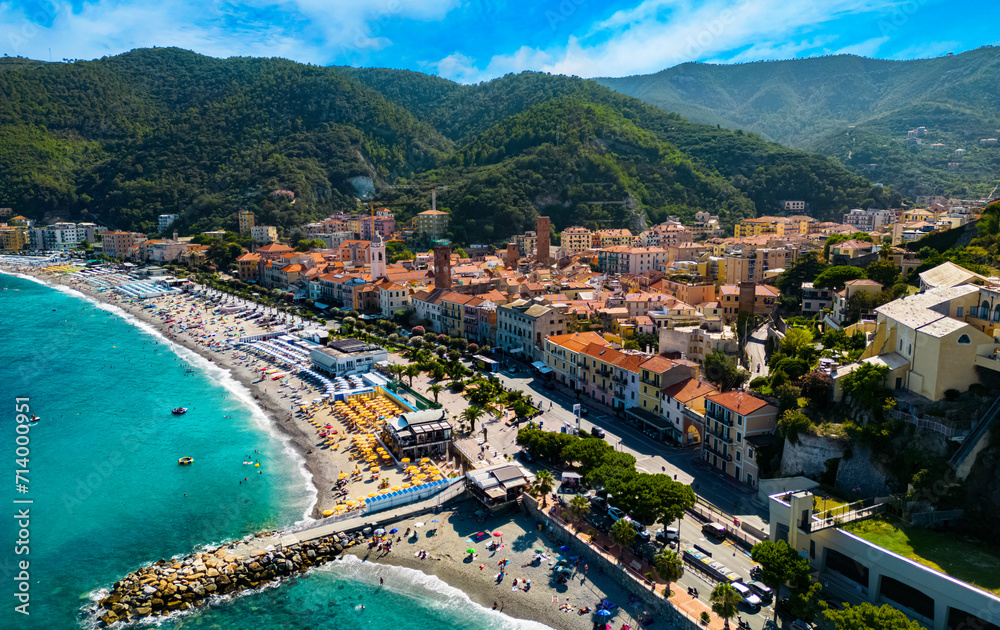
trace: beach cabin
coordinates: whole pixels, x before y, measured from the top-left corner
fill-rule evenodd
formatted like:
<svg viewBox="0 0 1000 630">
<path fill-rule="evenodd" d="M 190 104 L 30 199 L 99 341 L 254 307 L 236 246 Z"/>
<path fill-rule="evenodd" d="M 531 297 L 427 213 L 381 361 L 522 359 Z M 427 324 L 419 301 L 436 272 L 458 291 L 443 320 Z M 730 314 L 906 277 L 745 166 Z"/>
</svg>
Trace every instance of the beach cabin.
<svg viewBox="0 0 1000 630">
<path fill-rule="evenodd" d="M 414 461 L 424 457 L 445 457 L 453 438 L 453 428 L 446 419 L 446 411 L 428 409 L 427 410 L 404 413 L 393 419 L 387 419 L 385 429 L 387 436 L 386 445 L 397 459 L 409 458 Z"/>
<path fill-rule="evenodd" d="M 513 504 L 524 490 L 536 479 L 531 472 L 519 465 L 511 463 L 501 463 L 490 467 L 473 470 L 466 474 L 467 486 L 473 496 L 491 511 L 499 511 Z"/>
</svg>

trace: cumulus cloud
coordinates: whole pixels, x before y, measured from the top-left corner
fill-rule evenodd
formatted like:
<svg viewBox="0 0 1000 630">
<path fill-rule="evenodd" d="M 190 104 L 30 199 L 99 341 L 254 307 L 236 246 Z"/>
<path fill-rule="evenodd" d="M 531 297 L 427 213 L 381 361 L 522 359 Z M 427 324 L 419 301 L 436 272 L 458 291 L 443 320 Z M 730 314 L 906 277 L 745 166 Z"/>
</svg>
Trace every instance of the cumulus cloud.
<svg viewBox="0 0 1000 630">
<path fill-rule="evenodd" d="M 355 0 L 249 0 L 242 2 L 191 0 L 157 0 L 151 3 L 132 0 L 87 0 L 75 3 L 58 0 L 48 3 L 41 1 L 25 3 L 0 3 L 0 45 L 7 54 L 49 59 L 49 48 L 53 58 L 93 58 L 147 46 L 177 46 L 214 56 L 226 57 L 234 55 L 281 56 L 316 63 L 363 61 L 366 55 L 393 45 L 382 31 L 394 20 L 440 21 L 459 5 L 459 0 L 378 0 L 370 2 Z"/>
<path fill-rule="evenodd" d="M 836 20 L 883 10 L 884 3 L 873 0 L 798 0 L 792 3 L 785 0 L 710 0 L 699 2 L 692 0 L 645 0 L 634 7 L 617 11 L 603 20 L 596 22 L 582 35 L 567 35 L 564 43 L 541 48 L 521 48 L 513 53 L 496 55 L 476 72 L 464 71 L 465 80 L 472 81 L 529 69 L 588 77 L 615 76 L 655 72 L 686 61 L 723 59 L 736 61 L 766 58 L 786 58 L 804 51 L 828 52 L 838 37 L 831 35 L 810 35 L 818 28 Z M 859 53 L 875 52 L 880 44 L 880 38 L 871 38 L 858 48 Z"/>
</svg>

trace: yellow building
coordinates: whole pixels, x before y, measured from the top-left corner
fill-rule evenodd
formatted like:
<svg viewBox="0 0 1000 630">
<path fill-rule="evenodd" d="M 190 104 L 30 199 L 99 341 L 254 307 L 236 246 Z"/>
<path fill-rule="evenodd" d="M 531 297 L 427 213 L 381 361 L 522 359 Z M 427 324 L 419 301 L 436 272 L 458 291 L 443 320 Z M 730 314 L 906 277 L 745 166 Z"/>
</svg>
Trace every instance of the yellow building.
<svg viewBox="0 0 1000 630">
<path fill-rule="evenodd" d="M 815 221 L 811 218 L 804 216 L 784 217 L 765 216 L 745 220 L 734 226 L 734 237 L 742 237 L 764 235 L 771 235 L 782 236 L 788 234 L 807 234 L 809 230 L 809 224 Z"/>
<path fill-rule="evenodd" d="M 238 221 L 240 234 L 245 235 L 249 233 L 251 229 L 255 224 L 255 216 L 251 211 L 244 209 L 238 211 Z"/>
<path fill-rule="evenodd" d="M 966 284 L 957 286 L 936 288 L 896 300 L 878 308 L 875 336 L 861 356 L 861 361 L 889 367 L 886 386 L 892 389 L 905 389 L 933 401 L 941 400 L 948 389 L 964 391 L 973 383 L 981 382 L 977 367 L 1000 372 L 1000 345 L 995 338 L 1000 321 L 1000 291 L 994 288 Z M 835 377 L 835 392 L 842 391 L 839 381 L 861 364 L 840 367 Z"/>
<path fill-rule="evenodd" d="M 631 246 L 633 241 L 633 236 L 629 229 L 606 229 L 604 230 L 598 230 L 592 233 L 591 238 L 591 249 L 598 249 L 619 246 Z"/>
<path fill-rule="evenodd" d="M 561 234 L 561 246 L 566 253 L 571 255 L 591 248 L 591 231 L 581 226 L 573 226 L 563 230 Z"/>
<path fill-rule="evenodd" d="M 27 243 L 26 232 L 22 227 L 16 226 L 5 226 L 0 228 L 0 246 L 5 251 L 19 251 L 23 249 Z"/>
</svg>

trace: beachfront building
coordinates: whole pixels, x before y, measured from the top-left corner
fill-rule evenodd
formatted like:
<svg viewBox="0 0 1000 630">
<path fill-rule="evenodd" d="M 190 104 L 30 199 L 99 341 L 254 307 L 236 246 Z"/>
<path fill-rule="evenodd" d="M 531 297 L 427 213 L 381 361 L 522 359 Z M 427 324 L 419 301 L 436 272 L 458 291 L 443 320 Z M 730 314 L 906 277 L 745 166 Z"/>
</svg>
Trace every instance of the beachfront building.
<svg viewBox="0 0 1000 630">
<path fill-rule="evenodd" d="M 663 389 L 661 414 L 669 425 L 669 438 L 683 446 L 701 443 L 704 430 L 705 401 L 707 397 L 720 393 L 715 387 L 702 379 L 688 378 Z"/>
<path fill-rule="evenodd" d="M 309 354 L 314 369 L 335 376 L 345 376 L 351 374 L 358 374 L 372 371 L 375 364 L 387 360 L 388 354 L 386 349 L 374 344 L 365 343 L 353 338 L 347 338 L 329 342 L 327 346 L 314 347 Z"/>
<path fill-rule="evenodd" d="M 8 226 L 4 225 L 0 227 L 0 247 L 4 251 L 19 251 L 23 249 L 27 243 L 26 230 L 19 226 Z"/>
<path fill-rule="evenodd" d="M 556 381 L 575 390 L 582 390 L 582 372 L 580 368 L 580 353 L 589 345 L 594 344 L 609 347 L 610 343 L 600 335 L 594 332 L 580 332 L 567 334 L 550 336 L 545 341 L 544 363 L 552 369 Z"/>
<path fill-rule="evenodd" d="M 746 392 L 739 391 L 710 395 L 705 398 L 705 415 L 706 429 L 703 441 L 703 458 L 713 467 L 736 480 L 756 487 L 759 477 L 756 448 L 767 443 L 772 439 L 778 416 L 778 408 L 764 400 Z"/>
<path fill-rule="evenodd" d="M 661 441 L 670 435 L 671 427 L 663 417 L 661 411 L 664 396 L 662 392 L 669 387 L 688 378 L 699 378 L 699 365 L 684 359 L 676 360 L 660 355 L 649 358 L 640 365 L 640 378 L 639 405 L 627 410 L 626 419 L 641 430 L 648 431 Z"/>
<path fill-rule="evenodd" d="M 446 418 L 447 412 L 442 409 L 428 409 L 404 413 L 385 422 L 385 444 L 397 460 L 408 458 L 415 462 L 424 457 L 446 457 L 453 438 L 453 428 Z"/>
<path fill-rule="evenodd" d="M 476 469 L 466 474 L 467 486 L 473 496 L 491 511 L 496 511 L 504 508 L 515 502 L 522 492 L 535 482 L 535 476 L 529 471 L 520 465 L 512 463 L 501 463 L 489 467 Z"/>
<path fill-rule="evenodd" d="M 127 232 L 114 230 L 103 232 L 102 237 L 103 251 L 107 256 L 124 260 L 129 256 L 130 249 L 142 242 L 146 240 L 146 235 L 141 233 Z"/>
<path fill-rule="evenodd" d="M 591 249 L 598 249 L 617 246 L 631 246 L 634 237 L 629 229 L 604 229 L 595 231 L 591 235 Z"/>
<path fill-rule="evenodd" d="M 530 362 L 543 360 L 545 351 L 544 340 L 553 335 L 565 334 L 567 326 L 566 321 L 569 316 L 564 312 L 566 307 L 558 307 L 544 303 L 541 299 L 536 298 L 531 300 L 517 300 L 499 307 L 497 313 L 497 340 L 502 349 L 507 353 L 519 356 L 523 360 Z"/>
</svg>

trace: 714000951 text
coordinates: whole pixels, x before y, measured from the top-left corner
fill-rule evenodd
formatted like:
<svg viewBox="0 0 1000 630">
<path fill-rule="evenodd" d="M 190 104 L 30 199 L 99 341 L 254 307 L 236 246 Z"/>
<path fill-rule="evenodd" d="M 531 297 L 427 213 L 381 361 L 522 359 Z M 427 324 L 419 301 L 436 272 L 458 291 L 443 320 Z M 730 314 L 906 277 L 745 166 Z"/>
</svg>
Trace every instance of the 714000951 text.
<svg viewBox="0 0 1000 630">
<path fill-rule="evenodd" d="M 26 556 L 30 556 L 30 506 L 33 500 L 29 498 L 30 452 L 30 440 L 31 424 L 38 421 L 38 417 L 30 413 L 30 400 L 26 398 L 15 398 L 16 421 L 15 426 L 15 482 L 14 515 L 17 533 L 14 545 L 14 555 L 19 556 L 14 577 L 14 597 L 16 601 L 14 608 L 16 612 L 28 615 L 30 603 L 30 561 Z"/>
</svg>

